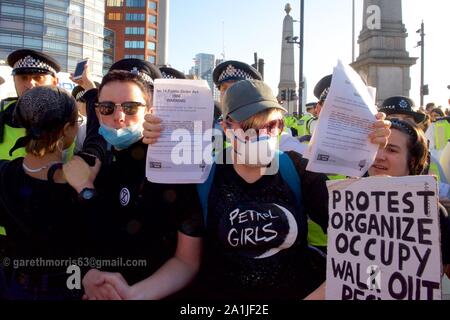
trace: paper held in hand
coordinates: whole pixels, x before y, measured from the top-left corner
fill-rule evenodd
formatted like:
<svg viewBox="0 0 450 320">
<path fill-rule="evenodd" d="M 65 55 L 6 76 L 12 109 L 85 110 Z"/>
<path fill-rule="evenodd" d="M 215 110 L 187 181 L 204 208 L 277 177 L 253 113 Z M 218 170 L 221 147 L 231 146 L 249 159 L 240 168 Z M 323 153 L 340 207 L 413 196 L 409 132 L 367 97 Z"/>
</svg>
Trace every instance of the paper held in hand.
<svg viewBox="0 0 450 320">
<path fill-rule="evenodd" d="M 372 144 L 369 139 L 369 135 L 372 131 L 371 127 L 376 120 L 375 116 L 378 112 L 375 103 L 375 89 L 367 87 L 359 76 L 351 67 L 344 65 L 340 60 L 334 70 L 330 91 L 320 114 L 319 120 L 312 137 L 308 153 L 309 163 L 306 170 L 330 174 L 341 174 L 347 176 L 362 177 L 374 161 L 379 145 Z"/>
<path fill-rule="evenodd" d="M 155 82 L 153 101 L 153 114 L 162 120 L 162 133 L 156 144 L 148 146 L 147 156 L 146 175 L 148 180 L 157 183 L 203 183 L 207 178 L 211 169 L 212 157 L 212 134 L 213 108 L 214 104 L 212 94 L 206 81 L 200 80 L 158 79 Z"/>
</svg>

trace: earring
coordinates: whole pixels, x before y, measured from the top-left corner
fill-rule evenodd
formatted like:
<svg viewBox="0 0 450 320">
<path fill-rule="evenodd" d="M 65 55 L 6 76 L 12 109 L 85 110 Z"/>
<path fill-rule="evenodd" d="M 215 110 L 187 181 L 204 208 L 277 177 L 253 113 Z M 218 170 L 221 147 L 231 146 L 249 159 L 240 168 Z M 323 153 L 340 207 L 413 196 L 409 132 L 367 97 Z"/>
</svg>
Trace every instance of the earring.
<svg viewBox="0 0 450 320">
<path fill-rule="evenodd" d="M 56 146 L 58 150 L 58 151 L 62 153 L 64 149 L 64 136 L 61 137 L 61 139 L 60 137 L 56 143 Z M 61 146 L 60 147 L 60 142 L 63 145 Z"/>
</svg>

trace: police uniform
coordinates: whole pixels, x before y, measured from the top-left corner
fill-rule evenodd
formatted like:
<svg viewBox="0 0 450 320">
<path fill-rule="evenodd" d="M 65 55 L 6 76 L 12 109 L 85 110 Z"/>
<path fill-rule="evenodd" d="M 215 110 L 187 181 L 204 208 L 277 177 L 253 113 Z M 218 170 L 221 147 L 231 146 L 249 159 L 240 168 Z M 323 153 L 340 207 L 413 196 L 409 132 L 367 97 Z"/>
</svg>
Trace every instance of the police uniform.
<svg viewBox="0 0 450 320">
<path fill-rule="evenodd" d="M 231 81 L 250 80 L 263 80 L 262 76 L 256 69 L 249 65 L 243 62 L 230 60 L 231 61 L 226 61 L 220 64 L 214 69 L 213 74 L 213 80 L 215 85 L 220 89 L 221 84 Z"/>
<path fill-rule="evenodd" d="M 306 136 L 310 136 L 311 134 L 310 126 L 312 121 L 316 120 L 317 118 L 313 115 L 312 114 L 307 112 L 298 120 L 297 125 L 298 136 L 301 137 Z"/>
<path fill-rule="evenodd" d="M 73 97 L 74 97 L 76 101 L 84 102 L 83 96 L 85 92 L 85 89 L 79 85 L 78 85 L 76 86 L 75 86 L 71 93 Z"/>
<path fill-rule="evenodd" d="M 9 152 L 19 138 L 25 136 L 25 130 L 13 119 L 13 115 L 17 99 L 18 98 L 8 98 L 0 102 L 0 159 L 11 160 L 25 155 L 25 150 L 22 148 L 15 151 L 9 156 Z M 54 76 L 59 72 L 61 68 L 57 61 L 43 53 L 34 51 L 32 50 L 24 49 L 15 51 L 8 56 L 7 61 L 9 66 L 13 68 L 12 75 L 31 74 L 50 74 Z"/>
<path fill-rule="evenodd" d="M 221 85 L 226 82 L 235 82 L 243 80 L 263 80 L 262 76 L 256 69 L 249 65 L 243 62 L 233 60 L 229 60 L 217 65 L 213 72 L 213 81 L 219 90 Z M 221 112 L 220 102 L 215 106 L 215 114 L 219 115 L 218 119 L 215 117 L 214 127 L 218 129 L 218 130 L 222 130 L 219 122 L 219 118 L 222 111 Z M 224 148 L 230 147 L 230 143 L 226 139 L 223 134 Z M 216 108 L 219 107 L 218 110 Z"/>
<path fill-rule="evenodd" d="M 420 124 L 426 120 L 426 115 L 422 113 L 416 112 L 412 109 L 416 106 L 413 100 L 407 97 L 403 96 L 393 96 L 383 101 L 379 109 L 379 111 L 384 113 L 388 116 L 395 117 L 394 114 L 401 114 L 411 116 L 414 120 L 416 124 Z"/>
<path fill-rule="evenodd" d="M 433 127 L 434 143 L 434 148 L 439 151 L 444 149 L 448 142 L 450 138 L 450 117 L 441 117 L 443 118 L 438 118 L 433 124 L 432 129 Z"/>
<path fill-rule="evenodd" d="M 308 220 L 308 233 L 307 238 L 308 244 L 317 248 L 321 250 L 326 253 L 327 244 L 328 236 L 324 233 L 322 228 L 309 218 Z M 303 138 L 299 140 L 303 143 L 309 143 L 309 142 L 317 124 L 318 118 L 307 114 L 302 117 L 301 122 L 301 128 L 299 132 L 303 134 Z M 316 102 L 323 104 L 326 99 L 330 89 L 332 80 L 332 75 L 328 75 L 319 80 L 319 81 L 314 88 L 314 93 L 315 97 L 320 101 Z M 327 175 L 328 179 L 333 180 L 344 179 L 345 177 L 337 175 Z"/>
<path fill-rule="evenodd" d="M 159 69 L 161 73 L 163 79 L 187 79 L 185 74 L 173 68 L 165 66 L 161 66 L 163 67 L 159 67 Z"/>
<path fill-rule="evenodd" d="M 318 104 L 324 105 L 322 104 L 324 104 L 330 89 L 332 80 L 332 75 L 328 75 L 324 77 L 316 84 L 316 85 L 313 92 L 316 98 L 319 99 Z M 313 118 L 309 123 L 309 128 L 308 128 L 311 135 L 312 135 L 316 127 L 318 118 Z"/>
</svg>

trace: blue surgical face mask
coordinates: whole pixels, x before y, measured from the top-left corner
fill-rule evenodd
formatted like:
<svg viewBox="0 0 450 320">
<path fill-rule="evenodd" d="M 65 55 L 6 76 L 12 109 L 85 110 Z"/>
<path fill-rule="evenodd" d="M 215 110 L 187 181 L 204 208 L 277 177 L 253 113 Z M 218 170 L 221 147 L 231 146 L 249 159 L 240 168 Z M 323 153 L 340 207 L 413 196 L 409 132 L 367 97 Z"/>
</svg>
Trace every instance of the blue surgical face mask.
<svg viewBox="0 0 450 320">
<path fill-rule="evenodd" d="M 122 150 L 127 148 L 142 138 L 142 124 L 139 123 L 135 125 L 124 128 L 119 129 L 115 129 L 107 126 L 101 123 L 99 130 L 99 134 L 103 136 L 103 138 L 117 150 Z"/>
</svg>

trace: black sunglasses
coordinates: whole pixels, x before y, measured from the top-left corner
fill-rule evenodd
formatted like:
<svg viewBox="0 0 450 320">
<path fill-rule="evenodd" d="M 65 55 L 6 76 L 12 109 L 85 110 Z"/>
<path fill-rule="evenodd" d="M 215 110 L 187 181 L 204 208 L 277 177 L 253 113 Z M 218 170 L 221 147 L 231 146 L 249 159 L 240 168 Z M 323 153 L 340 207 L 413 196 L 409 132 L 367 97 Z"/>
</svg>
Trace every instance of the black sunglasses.
<svg viewBox="0 0 450 320">
<path fill-rule="evenodd" d="M 146 107 L 146 104 L 139 102 L 132 101 L 126 102 L 119 104 L 109 101 L 104 101 L 106 102 L 99 102 L 94 105 L 97 107 L 101 115 L 112 115 L 114 112 L 116 107 L 119 106 L 121 107 L 123 112 L 127 115 L 134 115 L 138 112 L 138 108 L 141 107 Z"/>
</svg>

